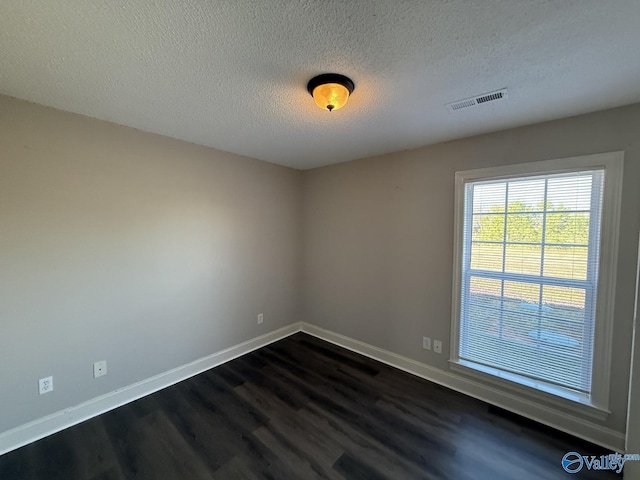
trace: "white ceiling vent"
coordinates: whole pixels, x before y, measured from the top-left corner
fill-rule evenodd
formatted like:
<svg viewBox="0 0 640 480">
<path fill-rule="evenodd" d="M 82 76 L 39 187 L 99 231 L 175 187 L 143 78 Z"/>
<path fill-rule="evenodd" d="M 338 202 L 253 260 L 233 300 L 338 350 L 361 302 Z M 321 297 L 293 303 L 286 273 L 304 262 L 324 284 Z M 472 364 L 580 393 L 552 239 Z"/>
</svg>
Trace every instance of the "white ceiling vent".
<svg viewBox="0 0 640 480">
<path fill-rule="evenodd" d="M 465 99 L 450 103 L 446 105 L 447 109 L 452 112 L 458 110 L 476 106 L 480 105 L 484 103 L 508 99 L 508 93 L 506 88 L 500 90 Z"/>
</svg>

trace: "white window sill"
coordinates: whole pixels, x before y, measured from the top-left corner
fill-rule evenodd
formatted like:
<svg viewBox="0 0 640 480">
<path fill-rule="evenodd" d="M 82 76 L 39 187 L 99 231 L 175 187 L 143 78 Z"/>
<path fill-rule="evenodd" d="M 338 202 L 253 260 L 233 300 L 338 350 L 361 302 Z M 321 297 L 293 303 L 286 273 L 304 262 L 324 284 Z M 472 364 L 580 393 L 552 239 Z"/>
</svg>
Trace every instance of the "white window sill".
<svg viewBox="0 0 640 480">
<path fill-rule="evenodd" d="M 561 407 L 583 416 L 603 421 L 612 413 L 607 409 L 592 403 L 588 396 L 578 394 L 569 390 L 514 374 L 464 360 L 449 360 L 451 370 L 473 377 L 483 382 L 492 384 L 518 394 L 528 401 L 537 401 L 544 404 Z"/>
</svg>

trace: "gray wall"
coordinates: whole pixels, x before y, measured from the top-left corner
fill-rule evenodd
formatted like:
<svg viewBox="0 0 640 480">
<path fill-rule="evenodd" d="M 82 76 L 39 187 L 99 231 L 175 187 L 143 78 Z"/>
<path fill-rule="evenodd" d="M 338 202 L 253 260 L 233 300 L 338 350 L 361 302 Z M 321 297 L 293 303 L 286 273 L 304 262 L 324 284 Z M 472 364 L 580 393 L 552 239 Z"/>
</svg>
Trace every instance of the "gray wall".
<svg viewBox="0 0 640 480">
<path fill-rule="evenodd" d="M 640 219 L 640 105 L 621 108 L 303 172 L 293 170 L 0 96 L 0 432 L 189 362 L 302 319 L 306 321 L 446 370 L 450 327 L 454 172 L 458 170 L 618 150 L 626 152 L 616 309 L 610 428 L 624 432 L 628 386 L 637 236 Z M 444 340 L 443 356 L 420 349 L 423 334 Z M 37 378 L 54 375 L 55 392 L 42 396 L 37 395 Z M 105 359 L 110 363 L 108 376 L 92 379 L 92 362 Z M 265 312 L 265 324 L 256 326 L 256 313 Z"/>
<path fill-rule="evenodd" d="M 626 451 L 629 453 L 640 453 L 640 325 L 638 325 L 640 313 L 640 261 L 637 268 L 636 287 L 636 296 L 634 322 L 634 335 L 632 361 L 631 372 L 629 409 L 627 423 L 628 435 L 627 433 Z M 640 462 L 634 461 L 624 465 L 624 479 L 636 479 L 640 478 Z"/>
<path fill-rule="evenodd" d="M 299 320 L 296 315 L 300 267 L 301 172 L 0 96 L 0 432 L 186 363 Z M 38 377 L 53 375 L 55 391 L 39 397 L 37 390 Z M 92 363 L 98 360 L 108 360 L 108 376 L 92 379 Z M 255 315 L 264 311 L 265 323 L 258 327 Z"/>
<path fill-rule="evenodd" d="M 408 151 L 303 172 L 303 319 L 310 323 L 448 371 L 452 289 L 454 194 L 454 172 L 461 170 L 621 150 L 626 151 L 616 299 L 613 365 L 611 376 L 611 415 L 605 425 L 619 432 L 625 430 L 631 342 L 637 238 L 640 216 L 640 104 L 627 107 L 460 140 Z M 443 355 L 421 349 L 422 335 L 444 340 Z"/>
</svg>

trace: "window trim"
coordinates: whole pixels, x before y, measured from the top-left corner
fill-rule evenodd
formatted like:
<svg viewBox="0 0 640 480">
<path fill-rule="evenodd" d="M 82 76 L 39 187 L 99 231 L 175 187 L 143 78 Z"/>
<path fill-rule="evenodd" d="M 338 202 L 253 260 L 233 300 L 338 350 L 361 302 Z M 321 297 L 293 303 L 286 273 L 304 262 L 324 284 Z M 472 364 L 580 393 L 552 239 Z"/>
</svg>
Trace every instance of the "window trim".
<svg viewBox="0 0 640 480">
<path fill-rule="evenodd" d="M 609 412 L 610 381 L 618 250 L 624 151 L 603 153 L 455 172 L 455 179 L 453 277 L 450 358 L 450 369 L 504 388 L 529 400 L 534 400 L 571 409 L 587 416 L 605 419 Z M 491 368 L 479 368 L 470 362 L 460 359 L 459 354 L 460 316 L 464 238 L 465 202 L 465 185 L 471 181 L 507 179 L 529 175 L 564 173 L 604 168 L 605 174 L 602 202 L 601 238 L 594 336 L 594 347 L 592 373 L 592 388 L 590 397 L 578 397 L 558 389 L 537 389 L 532 382 L 519 379 L 517 375 L 507 375 L 495 376 L 490 373 Z"/>
</svg>

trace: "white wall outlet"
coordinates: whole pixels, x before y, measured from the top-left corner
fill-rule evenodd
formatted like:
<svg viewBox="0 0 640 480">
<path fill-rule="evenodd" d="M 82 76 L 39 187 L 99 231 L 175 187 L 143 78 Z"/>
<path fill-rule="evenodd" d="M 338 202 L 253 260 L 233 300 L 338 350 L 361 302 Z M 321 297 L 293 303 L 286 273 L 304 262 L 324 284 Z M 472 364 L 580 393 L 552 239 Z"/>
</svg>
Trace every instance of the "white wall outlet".
<svg viewBox="0 0 640 480">
<path fill-rule="evenodd" d="M 439 340 L 434 340 L 433 345 L 433 349 L 435 353 L 441 354 L 442 352 L 442 342 Z"/>
<path fill-rule="evenodd" d="M 257 316 L 257 322 L 258 324 L 262 324 L 264 320 L 264 318 L 263 313 L 259 313 Z"/>
<path fill-rule="evenodd" d="M 39 379 L 39 394 L 41 395 L 52 391 L 53 389 L 53 378 L 50 376 L 45 378 Z"/>
<path fill-rule="evenodd" d="M 429 337 L 423 337 L 423 345 L 422 343 L 423 349 L 430 350 L 431 350 L 431 338 Z"/>
<path fill-rule="evenodd" d="M 107 362 L 106 360 L 104 361 L 100 361 L 93 363 L 94 378 L 97 378 L 107 374 Z"/>
</svg>

